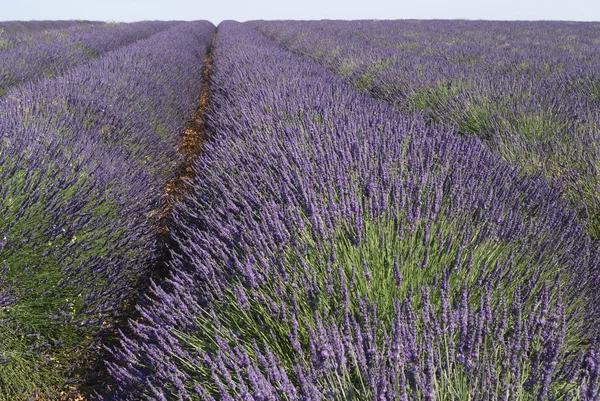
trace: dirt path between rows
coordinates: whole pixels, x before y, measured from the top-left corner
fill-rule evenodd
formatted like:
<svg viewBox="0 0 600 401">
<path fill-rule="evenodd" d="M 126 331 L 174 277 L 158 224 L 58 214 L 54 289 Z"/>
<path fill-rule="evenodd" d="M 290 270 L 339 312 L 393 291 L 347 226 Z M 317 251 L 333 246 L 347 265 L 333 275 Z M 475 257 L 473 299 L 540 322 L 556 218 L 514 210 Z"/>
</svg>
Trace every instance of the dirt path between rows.
<svg viewBox="0 0 600 401">
<path fill-rule="evenodd" d="M 206 113 L 209 105 L 210 83 L 210 70 L 212 63 L 212 57 L 217 30 L 215 30 L 203 64 L 202 75 L 202 87 L 197 108 L 182 135 L 178 150 L 184 157 L 184 161 L 179 167 L 177 173 L 164 187 L 164 201 L 157 228 L 158 238 L 161 249 L 160 256 L 153 274 L 153 279 L 161 282 L 168 274 L 168 265 L 171 258 L 171 250 L 175 245 L 170 230 L 172 223 L 172 213 L 174 205 L 186 195 L 191 189 L 188 183 L 194 174 L 192 166 L 194 161 L 199 155 L 206 137 Z"/>
<path fill-rule="evenodd" d="M 182 136 L 179 150 L 185 159 L 184 163 L 180 166 L 178 174 L 169 181 L 165 186 L 165 207 L 163 211 L 163 215 L 168 215 L 172 208 L 172 204 L 181 198 L 189 189 L 185 183 L 186 180 L 192 177 L 193 173 L 192 168 L 192 163 L 200 153 L 202 144 L 206 137 L 206 125 L 205 116 L 209 103 L 210 81 L 210 70 L 212 63 L 212 56 L 216 34 L 216 30 L 212 38 L 208 51 L 204 59 L 204 64 L 202 72 L 202 78 L 203 86 L 199 98 L 199 102 L 194 114 Z M 168 226 L 163 228 L 168 230 Z"/>
<path fill-rule="evenodd" d="M 170 229 L 173 223 L 173 209 L 177 202 L 190 192 L 191 188 L 188 183 L 194 174 L 193 167 L 194 160 L 201 154 L 202 145 L 206 139 L 206 113 L 208 108 L 210 95 L 210 70 L 212 63 L 212 55 L 217 31 L 215 30 L 203 62 L 202 73 L 202 87 L 197 106 L 191 118 L 182 133 L 178 150 L 182 155 L 184 160 L 178 167 L 175 174 L 163 187 L 163 203 L 162 208 L 159 212 L 155 228 L 158 252 L 158 257 L 153 263 L 150 277 L 141 277 L 137 300 L 141 300 L 146 293 L 151 282 L 160 283 L 168 276 L 171 252 L 176 246 Z M 99 360 L 93 362 L 88 372 L 87 382 L 78 391 L 74 386 L 62 393 L 61 401 L 86 401 L 94 398 L 82 394 L 92 394 L 96 392 L 104 396 L 110 396 L 113 384 L 103 361 L 112 359 L 110 352 L 106 351 Z M 135 304 L 125 306 L 127 319 L 115 325 L 114 330 L 103 342 L 106 347 L 111 348 L 118 346 L 119 336 L 118 329 L 128 336 L 132 335 L 128 322 L 129 318 L 138 321 L 144 320 L 135 309 Z"/>
</svg>

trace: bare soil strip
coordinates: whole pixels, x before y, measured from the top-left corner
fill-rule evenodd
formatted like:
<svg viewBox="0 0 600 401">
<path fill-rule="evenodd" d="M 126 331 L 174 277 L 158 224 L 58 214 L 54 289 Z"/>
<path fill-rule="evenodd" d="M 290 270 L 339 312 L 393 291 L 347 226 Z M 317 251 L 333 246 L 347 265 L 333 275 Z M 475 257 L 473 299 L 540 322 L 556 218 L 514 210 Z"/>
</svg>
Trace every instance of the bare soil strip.
<svg viewBox="0 0 600 401">
<path fill-rule="evenodd" d="M 174 249 L 175 245 L 170 233 L 172 222 L 171 214 L 174 205 L 186 195 L 190 190 L 188 183 L 194 174 L 192 166 L 193 162 L 201 152 L 202 144 L 206 138 L 206 120 L 205 115 L 209 104 L 210 82 L 210 70 L 212 62 L 212 55 L 217 31 L 215 30 L 203 64 L 202 75 L 202 87 L 197 108 L 184 131 L 181 137 L 181 141 L 178 150 L 184 157 L 184 161 L 179 167 L 173 178 L 166 183 L 164 190 L 163 207 L 158 218 L 156 231 L 161 255 L 157 261 L 152 277 L 155 281 L 161 281 L 168 275 L 168 265 L 171 258 L 170 250 Z"/>
<path fill-rule="evenodd" d="M 165 204 L 162 213 L 162 217 L 167 217 L 172 209 L 173 203 L 179 200 L 189 190 L 185 182 L 194 175 L 191 166 L 193 161 L 200 153 L 202 144 L 206 137 L 206 128 L 205 115 L 209 102 L 210 73 L 210 69 L 212 62 L 212 54 L 216 34 L 216 30 L 212 38 L 211 44 L 205 57 L 202 74 L 203 84 L 199 99 L 198 106 L 192 118 L 183 133 L 179 150 L 186 160 L 180 167 L 177 175 L 172 178 L 165 186 Z M 168 225 L 162 222 L 160 230 L 168 232 Z"/>
</svg>

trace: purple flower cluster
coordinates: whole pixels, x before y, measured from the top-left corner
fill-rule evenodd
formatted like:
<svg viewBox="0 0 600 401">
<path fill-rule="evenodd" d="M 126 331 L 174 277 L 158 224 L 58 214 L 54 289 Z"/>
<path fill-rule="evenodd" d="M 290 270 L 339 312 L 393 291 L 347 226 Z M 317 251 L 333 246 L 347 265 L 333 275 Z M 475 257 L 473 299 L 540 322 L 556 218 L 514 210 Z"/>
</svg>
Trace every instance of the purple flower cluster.
<svg viewBox="0 0 600 401">
<path fill-rule="evenodd" d="M 149 281 L 150 269 L 159 253 L 155 230 L 161 208 L 163 188 L 184 158 L 176 150 L 187 120 L 194 112 L 202 84 L 202 64 L 215 28 L 209 21 L 185 23 L 143 23 L 106 29 L 107 39 L 114 29 L 130 41 L 160 30 L 165 31 L 107 53 L 90 63 L 71 69 L 60 77 L 23 84 L 9 91 L 0 101 L 0 231 L 0 355 L 6 359 L 0 371 L 0 384 L 0 399 L 17 399 L 47 385 L 64 382 L 67 377 L 54 378 L 52 383 L 44 382 L 51 375 L 61 375 L 91 361 L 59 359 L 70 354 L 89 356 L 89 352 L 66 352 L 71 347 L 96 349 L 93 344 L 103 332 L 112 332 L 115 319 L 122 318 L 126 306 L 135 300 L 138 289 Z M 27 388 L 19 387 L 23 380 L 29 380 Z M 107 44 L 119 42 L 116 35 Z"/>
<path fill-rule="evenodd" d="M 538 171 L 562 185 L 573 209 L 578 213 L 593 236 L 600 237 L 600 203 L 598 177 L 600 173 L 596 162 L 600 156 L 600 119 L 595 111 L 600 104 L 600 74 L 597 41 L 600 30 L 599 23 L 458 21 L 331 21 L 322 22 L 255 21 L 250 24 L 293 52 L 307 56 L 343 78 L 347 82 L 401 109 L 422 113 L 430 124 L 439 123 L 462 134 L 479 136 L 506 160 L 518 163 L 529 171 Z"/>
<path fill-rule="evenodd" d="M 107 52 L 145 38 L 176 25 L 177 22 L 150 21 L 127 24 L 78 25 L 62 30 L 46 32 L 20 42 L 12 48 L 2 51 L 0 61 L 0 94 L 4 94 L 10 87 L 41 78 L 57 76 L 78 65 Z"/>
<path fill-rule="evenodd" d="M 174 206 L 170 274 L 164 282 L 155 284 L 138 309 L 141 316 L 113 350 L 116 361 L 107 363 L 116 385 L 107 400 L 310 400 L 567 399 L 593 400 L 598 391 L 598 251 L 558 190 L 538 174 L 527 174 L 499 158 L 479 138 L 457 135 L 452 129 L 429 125 L 418 115 L 404 113 L 353 88 L 322 67 L 288 51 L 246 25 L 227 21 L 219 25 L 212 57 L 210 106 L 207 115 L 208 139 L 193 166 L 194 175 L 188 182 L 190 195 Z"/>
</svg>

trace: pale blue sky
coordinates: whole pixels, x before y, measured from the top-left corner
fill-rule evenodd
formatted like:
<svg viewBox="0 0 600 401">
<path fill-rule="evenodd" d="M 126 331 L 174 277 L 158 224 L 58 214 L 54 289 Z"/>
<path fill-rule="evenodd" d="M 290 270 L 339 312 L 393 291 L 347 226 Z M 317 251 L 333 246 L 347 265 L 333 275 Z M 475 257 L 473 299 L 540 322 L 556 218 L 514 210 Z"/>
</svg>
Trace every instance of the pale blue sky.
<svg viewBox="0 0 600 401">
<path fill-rule="evenodd" d="M 255 19 L 453 19 L 534 20 L 561 20 L 600 21 L 600 1 L 596 0 L 414 0 L 407 1 L 379 0 L 336 0 L 326 1 L 312 0 L 285 2 L 274 0 L 257 0 L 253 1 L 231 0 L 213 0 L 209 1 L 179 0 L 161 1 L 155 0 L 0 0 L 0 20 L 81 19 L 124 22 L 154 19 L 168 20 L 173 19 L 185 20 L 206 19 L 216 24 L 225 19 L 243 21 Z"/>
</svg>

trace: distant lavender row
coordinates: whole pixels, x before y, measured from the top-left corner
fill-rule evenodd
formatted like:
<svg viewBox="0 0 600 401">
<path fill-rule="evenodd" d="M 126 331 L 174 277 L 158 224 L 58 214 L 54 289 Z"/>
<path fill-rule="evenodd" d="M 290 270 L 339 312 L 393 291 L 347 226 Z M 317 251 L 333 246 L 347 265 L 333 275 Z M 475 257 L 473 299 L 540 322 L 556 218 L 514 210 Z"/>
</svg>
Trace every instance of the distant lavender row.
<svg viewBox="0 0 600 401">
<path fill-rule="evenodd" d="M 9 88 L 31 80 L 60 75 L 69 69 L 109 51 L 147 37 L 174 26 L 178 22 L 150 21 L 125 24 L 114 24 L 76 26 L 63 30 L 33 36 L 30 40 L 21 41 L 14 46 L 1 52 L 0 63 L 0 95 L 5 94 Z"/>
<path fill-rule="evenodd" d="M 600 157 L 600 117 L 596 111 L 600 104 L 600 61 L 597 50 L 600 34 L 600 23 L 453 21 L 387 21 L 267 22 L 255 21 L 250 24 L 294 52 L 306 55 L 343 77 L 346 81 L 402 109 L 423 113 L 432 123 L 441 123 L 463 134 L 480 136 L 507 160 L 519 162 L 527 171 L 536 170 L 561 183 L 566 189 L 572 206 L 582 217 L 593 235 L 600 237 L 600 166 L 596 162 Z"/>
<path fill-rule="evenodd" d="M 194 111 L 202 85 L 201 75 L 203 60 L 215 27 L 208 21 L 181 23 L 149 38 L 111 52 L 90 63 L 71 70 L 63 76 L 18 86 L 0 100 L 0 173 L 2 206 L 0 216 L 0 399 L 26 399 L 39 392 L 54 395 L 83 367 L 90 368 L 98 351 L 95 346 L 99 337 L 114 330 L 114 324 L 150 277 L 149 268 L 157 257 L 155 228 L 162 205 L 162 189 L 183 159 L 176 149 L 187 120 Z M 148 23 L 143 30 L 162 29 L 168 25 Z"/>
<path fill-rule="evenodd" d="M 52 20 L 50 21 L 6 21 L 0 22 L 0 30 L 9 35 L 33 33 L 48 30 L 63 29 L 75 26 L 96 25 L 103 24 L 102 22 L 79 20 Z"/>
<path fill-rule="evenodd" d="M 131 323 L 134 336 L 121 335 L 121 345 L 113 351 L 119 362 L 108 364 L 118 387 L 106 400 L 323 400 L 546 399 L 550 396 L 590 400 L 598 393 L 598 295 L 598 252 L 555 189 L 538 175 L 524 175 L 490 152 L 477 138 L 456 136 L 447 130 L 436 131 L 417 118 L 400 114 L 395 108 L 354 90 L 320 67 L 286 51 L 246 25 L 226 21 L 219 26 L 212 60 L 209 138 L 195 163 L 190 196 L 176 205 L 170 278 L 153 287 L 145 302 L 137 306 L 143 319 Z"/>
<path fill-rule="evenodd" d="M 16 21 L 10 22 L 0 22 L 0 55 L 7 50 L 23 44 L 35 42 L 37 40 L 47 40 L 58 35 L 64 35 L 63 31 L 68 30 L 89 29 L 95 26 L 102 26 L 105 22 L 93 22 L 83 21 L 79 22 L 71 21 L 38 21 L 23 23 Z"/>
<path fill-rule="evenodd" d="M 509 101 L 504 97 L 516 97 L 511 104 L 524 113 L 551 112 L 549 117 L 571 117 L 600 101 L 593 91 L 574 93 L 570 80 L 581 78 L 594 79 L 598 72 L 596 48 L 599 42 L 600 23 L 537 22 L 533 23 L 478 21 L 337 21 L 319 22 L 311 21 L 286 23 L 257 21 L 250 24 L 292 50 L 309 56 L 354 84 L 368 90 L 377 97 L 407 109 L 414 106 L 420 110 L 441 113 L 449 110 L 431 110 L 433 105 L 416 105 L 414 95 L 424 95 L 422 91 L 444 85 L 450 90 L 449 96 L 481 105 L 480 96 L 491 102 Z M 476 132 L 490 127 L 463 127 L 463 132 L 489 136 L 495 132 Z M 448 119 L 456 116 L 448 113 L 445 121 L 459 123 Z M 488 99 L 494 89 L 496 96 Z"/>
<path fill-rule="evenodd" d="M 0 30 L 0 55 L 9 54 L 7 51 L 16 47 L 23 47 L 30 46 L 39 42 L 52 42 L 65 37 L 74 32 L 92 29 L 95 27 L 101 27 L 106 24 L 103 22 L 93 22 L 88 23 L 77 24 L 58 29 L 50 29 L 27 32 L 9 32 Z"/>
</svg>

